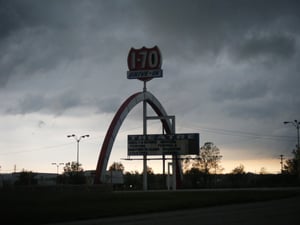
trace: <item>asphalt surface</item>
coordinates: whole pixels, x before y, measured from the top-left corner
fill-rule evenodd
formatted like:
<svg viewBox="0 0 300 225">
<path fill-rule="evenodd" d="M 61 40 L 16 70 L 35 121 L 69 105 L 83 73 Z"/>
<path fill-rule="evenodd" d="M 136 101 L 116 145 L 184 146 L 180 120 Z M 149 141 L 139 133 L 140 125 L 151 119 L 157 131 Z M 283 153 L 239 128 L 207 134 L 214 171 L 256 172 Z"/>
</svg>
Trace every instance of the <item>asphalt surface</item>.
<svg viewBox="0 0 300 225">
<path fill-rule="evenodd" d="M 65 223 L 55 224 L 58 225 L 78 225 L 82 224 L 87 225 L 169 225 L 238 225 L 300 225 L 300 196 L 290 198 L 263 202 L 229 205 L 197 209 L 147 214 L 110 218 Z"/>
</svg>

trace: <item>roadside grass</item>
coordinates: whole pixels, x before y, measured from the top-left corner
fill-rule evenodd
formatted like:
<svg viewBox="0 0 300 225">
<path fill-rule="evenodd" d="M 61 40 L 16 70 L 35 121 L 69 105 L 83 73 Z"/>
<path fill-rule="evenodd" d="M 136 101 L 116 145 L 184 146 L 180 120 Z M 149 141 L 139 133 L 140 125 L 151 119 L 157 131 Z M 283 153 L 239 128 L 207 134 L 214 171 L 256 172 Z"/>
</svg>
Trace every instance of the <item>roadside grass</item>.
<svg viewBox="0 0 300 225">
<path fill-rule="evenodd" d="M 147 192 L 104 192 L 77 190 L 67 191 L 26 190 L 28 191 L 0 191 L 0 196 L 1 202 L 0 207 L 1 215 L 0 224 L 28 224 L 33 225 L 69 221 L 121 216 L 136 214 L 177 210 L 215 206 L 222 205 L 272 200 L 300 195 L 300 192 L 296 190 L 248 190 L 194 191 L 183 191 L 169 192 L 165 191 Z"/>
</svg>

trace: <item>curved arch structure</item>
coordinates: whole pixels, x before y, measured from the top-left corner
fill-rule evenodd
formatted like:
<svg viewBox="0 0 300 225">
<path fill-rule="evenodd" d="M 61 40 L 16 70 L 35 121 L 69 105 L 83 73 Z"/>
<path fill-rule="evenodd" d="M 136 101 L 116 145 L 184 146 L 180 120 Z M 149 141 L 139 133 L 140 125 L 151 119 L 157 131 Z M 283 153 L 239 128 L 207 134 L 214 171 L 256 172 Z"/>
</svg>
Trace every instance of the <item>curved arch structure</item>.
<svg viewBox="0 0 300 225">
<path fill-rule="evenodd" d="M 100 183 L 104 183 L 105 179 L 105 174 L 108 162 L 110 155 L 115 139 L 122 124 L 129 112 L 139 103 L 145 100 L 152 108 L 158 116 L 166 117 L 167 114 L 163 107 L 157 99 L 150 92 L 144 91 L 146 92 L 139 92 L 132 95 L 121 105 L 114 117 L 111 123 L 107 132 L 102 146 L 97 165 L 94 183 L 96 184 Z M 167 134 L 171 134 L 172 128 L 170 121 L 165 119 L 160 119 Z"/>
</svg>

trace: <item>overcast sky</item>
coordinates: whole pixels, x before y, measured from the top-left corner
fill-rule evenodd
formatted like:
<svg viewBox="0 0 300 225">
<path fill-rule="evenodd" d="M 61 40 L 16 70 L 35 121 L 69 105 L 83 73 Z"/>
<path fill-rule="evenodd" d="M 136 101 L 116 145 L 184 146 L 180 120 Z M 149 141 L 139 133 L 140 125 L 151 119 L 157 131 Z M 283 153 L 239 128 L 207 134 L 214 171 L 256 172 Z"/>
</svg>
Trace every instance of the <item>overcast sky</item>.
<svg viewBox="0 0 300 225">
<path fill-rule="evenodd" d="M 162 67 L 165 77 L 152 80 L 147 85 L 148 90 L 158 98 L 169 115 L 176 115 L 176 132 L 200 132 L 201 145 L 208 141 L 214 142 L 221 150 L 223 165 L 228 172 L 241 163 L 245 164 L 246 170 L 253 171 L 263 167 L 272 172 L 280 171 L 279 154 L 289 158 L 296 143 L 296 129 L 291 125 L 284 125 L 282 121 L 300 119 L 300 6 L 299 1 L 277 0 L 256 1 L 252 0 L 202 1 L 156 0 L 150 1 L 126 0 L 112 1 L 42 0 L 28 1 L 0 0 L 0 7 L 0 159 L 1 173 L 21 169 L 48 172 L 56 172 L 52 162 L 67 162 L 76 160 L 76 141 L 65 136 L 73 133 L 79 136 L 90 133 L 91 137 L 80 142 L 80 161 L 85 169 L 95 169 L 103 139 L 114 114 L 123 101 L 132 94 L 142 90 L 142 81 L 126 79 L 128 51 L 132 47 L 137 48 L 159 46 L 163 58 Z M 126 170 L 142 170 L 141 162 L 122 161 L 127 155 L 127 134 L 142 134 L 142 106 L 137 106 L 125 121 L 115 143 L 110 162 L 120 161 L 124 164 Z M 158 121 L 150 121 L 149 132 L 156 133 L 162 132 Z M 258 163 L 256 168 L 246 163 L 250 161 Z"/>
</svg>

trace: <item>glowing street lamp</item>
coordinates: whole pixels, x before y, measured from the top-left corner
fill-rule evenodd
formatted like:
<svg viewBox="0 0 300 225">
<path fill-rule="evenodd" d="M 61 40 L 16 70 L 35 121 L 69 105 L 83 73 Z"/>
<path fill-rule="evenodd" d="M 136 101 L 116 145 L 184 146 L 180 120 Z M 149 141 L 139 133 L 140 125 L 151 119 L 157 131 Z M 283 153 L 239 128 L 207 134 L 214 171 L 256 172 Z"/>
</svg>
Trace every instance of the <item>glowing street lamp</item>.
<svg viewBox="0 0 300 225">
<path fill-rule="evenodd" d="M 67 135 L 67 138 L 71 138 L 72 137 L 76 140 L 77 144 L 77 165 L 79 169 L 79 143 L 82 138 L 87 138 L 91 136 L 89 134 L 83 135 L 78 138 L 75 134 L 71 134 L 73 135 Z"/>
</svg>

